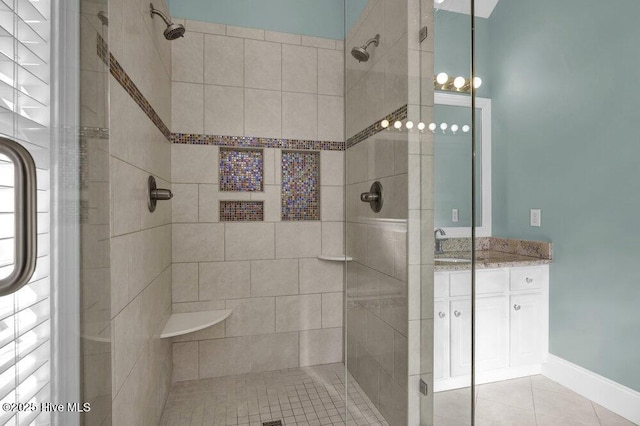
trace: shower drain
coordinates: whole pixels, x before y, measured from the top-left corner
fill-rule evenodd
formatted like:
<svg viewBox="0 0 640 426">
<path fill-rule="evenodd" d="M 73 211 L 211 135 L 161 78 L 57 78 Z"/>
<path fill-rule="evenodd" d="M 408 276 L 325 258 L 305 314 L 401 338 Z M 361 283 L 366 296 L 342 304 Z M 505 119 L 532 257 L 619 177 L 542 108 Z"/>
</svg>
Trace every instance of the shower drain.
<svg viewBox="0 0 640 426">
<path fill-rule="evenodd" d="M 282 426 L 282 421 L 280 420 L 274 420 L 276 421 L 271 421 L 263 422 L 263 426 Z"/>
</svg>

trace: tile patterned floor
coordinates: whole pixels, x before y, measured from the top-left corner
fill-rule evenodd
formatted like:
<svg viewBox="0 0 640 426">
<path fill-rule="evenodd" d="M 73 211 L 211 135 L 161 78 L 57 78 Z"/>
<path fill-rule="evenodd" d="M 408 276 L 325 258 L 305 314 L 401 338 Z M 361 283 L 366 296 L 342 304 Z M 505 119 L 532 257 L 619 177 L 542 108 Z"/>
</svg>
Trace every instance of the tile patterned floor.
<svg viewBox="0 0 640 426">
<path fill-rule="evenodd" d="M 160 424 L 164 426 L 199 426 L 203 425 L 226 426 L 262 426 L 263 421 L 282 420 L 283 426 L 302 425 L 316 426 L 345 425 L 345 417 L 349 424 L 360 426 L 388 426 L 388 424 L 354 379 L 349 375 L 348 404 L 345 408 L 345 371 L 343 363 L 319 366 L 290 369 L 254 374 L 232 376 L 175 383 L 171 389 Z"/>
<path fill-rule="evenodd" d="M 476 404 L 477 408 L 476 425 L 481 426 L 630 426 L 635 424 L 541 375 L 528 377 L 483 385 L 479 385 L 476 395 Z M 470 425 L 469 410 L 469 388 L 437 393 L 434 396 L 434 426 L 453 426 Z"/>
</svg>

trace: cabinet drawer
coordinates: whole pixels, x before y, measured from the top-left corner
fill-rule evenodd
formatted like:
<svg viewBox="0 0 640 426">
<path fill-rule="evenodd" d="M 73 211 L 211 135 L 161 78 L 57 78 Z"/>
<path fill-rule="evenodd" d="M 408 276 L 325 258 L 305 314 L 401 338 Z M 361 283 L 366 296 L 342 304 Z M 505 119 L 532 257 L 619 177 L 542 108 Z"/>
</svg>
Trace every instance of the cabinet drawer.
<svg viewBox="0 0 640 426">
<path fill-rule="evenodd" d="M 448 296 L 449 278 L 449 274 L 441 272 L 439 273 L 435 273 L 434 280 L 434 298 L 442 298 Z"/>
<path fill-rule="evenodd" d="M 509 276 L 508 270 L 482 270 L 476 272 L 476 294 L 483 294 L 504 292 L 507 288 Z M 471 274 L 468 270 L 467 272 L 451 273 L 450 280 L 450 296 L 465 296 L 471 294 Z"/>
<path fill-rule="evenodd" d="M 542 287 L 543 279 L 543 267 L 532 267 L 530 268 L 515 268 L 511 269 L 510 278 L 510 289 L 513 291 L 535 289 L 539 289 Z"/>
</svg>

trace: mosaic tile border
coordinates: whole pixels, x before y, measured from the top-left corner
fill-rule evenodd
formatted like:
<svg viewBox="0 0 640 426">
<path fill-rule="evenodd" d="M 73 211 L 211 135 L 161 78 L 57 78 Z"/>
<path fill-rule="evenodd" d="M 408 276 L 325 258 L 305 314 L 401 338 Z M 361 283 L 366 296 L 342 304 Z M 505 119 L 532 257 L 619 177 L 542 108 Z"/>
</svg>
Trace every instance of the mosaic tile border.
<svg viewBox="0 0 640 426">
<path fill-rule="evenodd" d="M 109 52 L 107 44 L 103 37 L 97 34 L 97 53 L 104 63 L 109 66 L 110 72 L 119 83 L 134 100 L 167 139 L 172 143 L 181 144 L 212 145 L 230 147 L 273 148 L 278 148 L 294 150 L 318 150 L 341 151 L 351 147 L 384 130 L 379 124 L 384 118 L 390 122 L 407 119 L 407 104 L 377 121 L 344 142 L 259 137 L 214 135 L 182 133 L 172 133 L 151 105 L 113 55 Z"/>
<path fill-rule="evenodd" d="M 258 221 L 264 221 L 264 201 L 219 201 L 219 218 L 220 222 Z"/>
<path fill-rule="evenodd" d="M 403 106 L 377 121 L 348 139 L 346 143 L 346 149 L 350 148 L 372 136 L 386 129 L 385 129 L 380 126 L 380 122 L 385 119 L 392 123 L 398 120 L 403 120 L 407 118 L 407 105 Z"/>
<path fill-rule="evenodd" d="M 98 55 L 109 68 L 111 74 L 152 121 L 164 136 L 167 140 L 171 140 L 172 133 L 160 117 L 146 98 L 112 54 L 108 50 L 108 46 L 105 40 L 98 34 L 97 37 L 97 51 Z"/>
<path fill-rule="evenodd" d="M 172 133 L 171 143 L 182 144 L 211 145 L 226 147 L 272 148 L 292 149 L 295 150 L 321 150 L 340 151 L 344 150 L 344 142 L 326 141 L 308 140 L 277 138 L 251 137 L 214 135 L 180 133 Z"/>
</svg>

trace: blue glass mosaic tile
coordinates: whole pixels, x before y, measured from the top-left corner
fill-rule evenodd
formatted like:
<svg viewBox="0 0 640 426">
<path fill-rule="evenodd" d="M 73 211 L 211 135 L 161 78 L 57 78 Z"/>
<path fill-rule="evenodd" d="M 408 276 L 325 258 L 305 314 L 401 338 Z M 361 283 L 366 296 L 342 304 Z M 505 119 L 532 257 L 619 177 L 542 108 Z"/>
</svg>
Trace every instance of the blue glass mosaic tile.
<svg viewBox="0 0 640 426">
<path fill-rule="evenodd" d="M 219 177 L 220 191 L 263 191 L 263 154 L 262 150 L 233 149 L 220 148 Z"/>
<path fill-rule="evenodd" d="M 320 154 L 317 152 L 283 151 L 282 156 L 281 217 L 283 221 L 320 220 L 319 194 L 320 176 Z"/>
<path fill-rule="evenodd" d="M 220 201 L 220 221 L 224 222 L 229 221 L 229 222 L 240 221 L 264 221 L 264 205 L 263 201 Z"/>
</svg>

